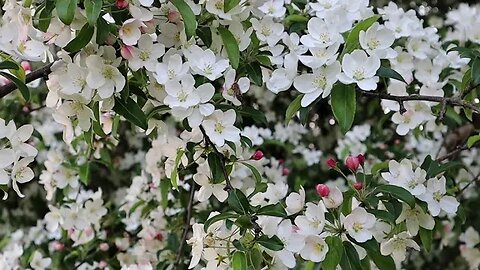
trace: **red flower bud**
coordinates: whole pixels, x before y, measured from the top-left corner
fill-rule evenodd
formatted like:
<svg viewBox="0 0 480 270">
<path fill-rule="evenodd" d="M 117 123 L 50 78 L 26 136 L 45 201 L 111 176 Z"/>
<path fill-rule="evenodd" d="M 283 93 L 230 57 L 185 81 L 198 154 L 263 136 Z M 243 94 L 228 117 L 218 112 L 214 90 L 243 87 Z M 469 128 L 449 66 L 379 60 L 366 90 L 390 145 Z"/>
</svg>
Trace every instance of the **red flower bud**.
<svg viewBox="0 0 480 270">
<path fill-rule="evenodd" d="M 324 184 L 319 184 L 317 185 L 316 186 L 316 190 L 318 195 L 322 197 L 328 197 L 328 196 L 330 192 L 330 190 L 328 186 Z"/>
<path fill-rule="evenodd" d="M 259 160 L 263 158 L 264 157 L 264 153 L 262 151 L 258 150 L 251 156 L 251 159 L 255 160 Z"/>
<path fill-rule="evenodd" d="M 156 240 L 163 241 L 164 237 L 163 237 L 162 233 L 158 233 L 155 237 Z"/>
<path fill-rule="evenodd" d="M 115 2 L 115 6 L 119 9 L 123 9 L 127 7 L 128 7 L 129 3 L 127 0 L 118 0 Z"/>
<path fill-rule="evenodd" d="M 331 158 L 329 159 L 328 159 L 326 163 L 327 163 L 327 166 L 331 169 L 335 168 L 337 165 L 337 163 L 335 159 Z"/>
<path fill-rule="evenodd" d="M 357 190 L 361 190 L 363 187 L 363 183 L 361 182 L 358 182 L 354 183 L 353 187 Z"/>
<path fill-rule="evenodd" d="M 348 157 L 347 158 L 345 162 L 346 167 L 353 172 L 357 171 L 360 165 L 359 161 L 357 157 L 350 156 Z"/>
<path fill-rule="evenodd" d="M 365 161 L 365 156 L 363 154 L 359 154 L 358 156 L 357 154 L 357 158 L 359 162 L 360 166 L 363 166 Z"/>
<path fill-rule="evenodd" d="M 282 170 L 282 174 L 283 176 L 287 176 L 290 172 L 288 168 L 283 168 Z"/>
</svg>

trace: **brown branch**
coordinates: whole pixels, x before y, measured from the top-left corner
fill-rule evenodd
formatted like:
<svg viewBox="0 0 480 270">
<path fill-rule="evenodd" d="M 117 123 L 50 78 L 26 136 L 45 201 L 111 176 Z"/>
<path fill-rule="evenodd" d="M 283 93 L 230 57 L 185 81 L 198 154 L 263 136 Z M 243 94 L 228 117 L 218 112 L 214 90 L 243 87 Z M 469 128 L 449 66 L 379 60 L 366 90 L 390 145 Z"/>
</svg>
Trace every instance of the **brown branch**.
<svg viewBox="0 0 480 270">
<path fill-rule="evenodd" d="M 182 256 L 183 256 L 183 249 L 186 242 L 187 235 L 190 227 L 190 221 L 192 216 L 192 212 L 194 200 L 195 187 L 195 183 L 192 178 L 192 183 L 190 189 L 190 195 L 188 205 L 187 207 L 186 218 L 184 227 L 182 237 L 178 251 L 177 257 L 175 263 L 175 269 L 177 269 L 176 267 L 180 264 Z"/>
<path fill-rule="evenodd" d="M 200 129 L 204 137 L 206 144 L 207 148 L 210 144 L 211 145 L 213 149 L 219 156 L 221 160 L 221 165 L 223 174 L 226 182 L 226 186 L 224 190 L 229 191 L 233 190 L 233 186 L 231 185 L 227 171 L 225 165 L 226 164 L 225 159 L 223 154 L 219 152 L 215 145 L 210 139 L 206 133 L 205 129 L 200 124 Z"/>
<path fill-rule="evenodd" d="M 53 63 L 51 63 L 30 73 L 26 75 L 25 83 L 27 84 L 40 78 L 46 77 L 51 73 L 51 69 L 50 69 Z M 1 86 L 0 87 L 0 98 L 2 98 L 7 95 L 16 90 L 17 86 L 13 83 L 11 82 L 5 85 Z"/>
<path fill-rule="evenodd" d="M 458 98 L 452 97 L 444 97 L 432 96 L 420 95 L 398 96 L 387 94 L 370 91 L 360 90 L 362 89 L 356 89 L 365 96 L 369 96 L 387 100 L 390 100 L 398 102 L 400 106 L 400 112 L 405 112 L 404 104 L 403 103 L 407 101 L 428 101 L 435 102 L 447 105 L 448 104 L 454 106 L 466 108 L 470 109 L 476 113 L 480 114 L 480 108 L 470 103 Z"/>
</svg>

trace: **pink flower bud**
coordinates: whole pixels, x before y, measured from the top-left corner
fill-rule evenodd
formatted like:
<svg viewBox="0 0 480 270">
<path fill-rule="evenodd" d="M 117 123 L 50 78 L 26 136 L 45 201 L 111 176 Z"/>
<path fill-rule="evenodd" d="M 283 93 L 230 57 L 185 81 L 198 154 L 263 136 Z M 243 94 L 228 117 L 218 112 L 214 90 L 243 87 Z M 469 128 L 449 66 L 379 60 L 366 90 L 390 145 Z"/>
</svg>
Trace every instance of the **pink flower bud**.
<svg viewBox="0 0 480 270">
<path fill-rule="evenodd" d="M 21 64 L 22 68 L 26 71 L 31 71 L 31 64 L 27 61 L 22 61 Z"/>
<path fill-rule="evenodd" d="M 353 187 L 357 190 L 361 190 L 363 187 L 363 183 L 361 182 L 358 182 L 354 183 Z"/>
<path fill-rule="evenodd" d="M 128 7 L 129 3 L 127 0 L 116 0 L 115 5 L 118 9 L 123 9 Z"/>
<path fill-rule="evenodd" d="M 290 171 L 288 168 L 283 168 L 282 171 L 282 175 L 285 176 L 289 175 Z"/>
<path fill-rule="evenodd" d="M 331 169 L 335 168 L 337 165 L 337 163 L 335 159 L 331 158 L 329 159 L 328 159 L 326 163 L 327 163 L 327 166 Z"/>
<path fill-rule="evenodd" d="M 357 157 L 350 156 L 348 157 L 347 158 L 345 162 L 346 167 L 353 172 L 357 171 L 360 165 L 359 161 Z"/>
<path fill-rule="evenodd" d="M 324 197 L 328 197 L 329 193 L 330 195 L 330 190 L 328 186 L 324 184 L 319 184 L 317 185 L 316 186 L 316 190 L 319 196 Z"/>
<path fill-rule="evenodd" d="M 262 151 L 258 150 L 251 156 L 251 159 L 255 160 L 259 160 L 263 158 L 264 157 L 264 153 Z"/>
<path fill-rule="evenodd" d="M 56 251 L 63 251 L 65 246 L 64 245 L 63 243 L 56 241 L 55 243 L 54 241 L 53 248 Z"/>
<path fill-rule="evenodd" d="M 128 60 L 132 58 L 133 56 L 133 47 L 131 46 L 125 45 L 121 47 L 120 53 L 123 58 Z"/>
<path fill-rule="evenodd" d="M 99 249 L 102 251 L 106 251 L 110 248 L 109 247 L 108 243 L 104 243 L 106 242 L 102 243 L 99 245 Z"/>
<path fill-rule="evenodd" d="M 159 241 L 163 241 L 164 238 L 162 233 L 158 233 L 157 235 L 156 233 L 155 239 Z"/>
<path fill-rule="evenodd" d="M 168 13 L 167 17 L 169 21 L 174 23 L 178 21 L 180 17 L 178 12 L 174 10 L 170 10 Z"/>
<path fill-rule="evenodd" d="M 357 154 L 357 158 L 359 162 L 360 166 L 363 166 L 365 161 L 365 156 L 363 154 L 359 154 L 358 156 Z"/>
</svg>

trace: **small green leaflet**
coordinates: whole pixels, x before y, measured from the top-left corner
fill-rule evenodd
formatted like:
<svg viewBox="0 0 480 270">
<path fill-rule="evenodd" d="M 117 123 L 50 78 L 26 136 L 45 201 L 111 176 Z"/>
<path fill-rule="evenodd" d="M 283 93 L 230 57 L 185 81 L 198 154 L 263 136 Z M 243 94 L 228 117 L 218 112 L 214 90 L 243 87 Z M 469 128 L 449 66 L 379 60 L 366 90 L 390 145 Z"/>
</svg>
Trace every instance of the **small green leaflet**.
<svg viewBox="0 0 480 270">
<path fill-rule="evenodd" d="M 380 66 L 376 73 L 377 76 L 385 78 L 394 79 L 403 82 L 407 84 L 407 83 L 403 77 L 396 71 L 388 67 Z"/>
<path fill-rule="evenodd" d="M 87 19 L 88 24 L 92 26 L 95 26 L 100 15 L 103 2 L 101 1 L 103 0 L 84 0 L 85 11 Z"/>
<path fill-rule="evenodd" d="M 415 199 L 412 194 L 405 189 L 401 187 L 392 185 L 381 185 L 377 187 L 376 187 L 373 193 L 374 194 L 382 193 L 391 195 L 391 196 L 400 200 L 406 203 L 411 207 L 415 207 Z"/>
<path fill-rule="evenodd" d="M 228 205 L 236 212 L 240 214 L 246 214 L 250 212 L 250 206 L 247 198 L 243 193 L 242 191 L 238 189 L 233 189 L 235 190 L 230 191 L 227 201 L 228 201 Z"/>
<path fill-rule="evenodd" d="M 22 81 L 16 77 L 8 73 L 4 72 L 0 72 L 0 76 L 1 75 L 12 81 L 17 87 L 20 91 L 25 101 L 29 101 L 30 99 L 30 93 L 28 88 L 26 84 Z"/>
<path fill-rule="evenodd" d="M 219 27 L 218 30 L 222 39 L 226 51 L 230 61 L 230 63 L 234 69 L 237 69 L 239 65 L 240 59 L 240 53 L 237 40 L 236 40 L 234 36 L 229 30 L 224 27 Z"/>
<path fill-rule="evenodd" d="M 285 116 L 285 123 L 288 124 L 295 114 L 301 107 L 301 101 L 304 95 L 303 94 L 298 96 L 288 105 Z"/>
<path fill-rule="evenodd" d="M 183 0 L 171 0 L 172 4 L 177 8 L 181 15 L 182 16 L 185 27 L 185 32 L 188 40 L 195 35 L 197 24 L 196 18 L 195 15 L 188 4 Z"/>
<path fill-rule="evenodd" d="M 337 266 L 340 262 L 342 258 L 343 252 L 343 244 L 341 239 L 335 236 L 328 236 L 325 240 L 329 248 L 324 260 L 322 263 L 322 269 L 327 270 L 335 270 Z"/>
<path fill-rule="evenodd" d="M 131 122 L 136 125 L 145 130 L 148 128 L 147 119 L 144 113 L 137 103 L 133 99 L 129 97 L 126 102 L 121 99 L 116 97 L 115 100 L 115 104 L 112 110 L 124 117 Z"/>
<path fill-rule="evenodd" d="M 235 7 L 240 3 L 240 0 L 225 0 L 224 3 L 224 13 L 227 13 Z"/>
<path fill-rule="evenodd" d="M 90 25 L 87 22 L 82 28 L 76 37 L 71 41 L 64 47 L 64 50 L 68 52 L 78 52 L 88 44 L 93 36 L 94 32 L 94 27 Z"/>
<path fill-rule="evenodd" d="M 71 24 L 74 18 L 75 13 L 77 6 L 77 0 L 56 0 L 56 6 L 57 14 L 59 18 L 64 24 L 69 25 Z"/>
<path fill-rule="evenodd" d="M 359 35 L 360 31 L 365 31 L 372 25 L 380 18 L 380 15 L 375 15 L 373 16 L 368 18 L 362 21 L 361 21 L 352 29 L 347 38 L 344 49 L 342 53 L 342 57 L 345 53 L 350 53 L 355 49 L 360 47 L 359 39 Z M 342 59 L 343 57 L 339 58 Z"/>
<path fill-rule="evenodd" d="M 264 247 L 273 251 L 277 251 L 282 250 L 284 246 L 283 243 L 276 235 L 270 238 L 266 235 L 261 235 L 256 241 L 256 242 Z"/>
<path fill-rule="evenodd" d="M 81 168 L 80 169 L 79 174 L 80 180 L 83 184 L 87 186 L 89 184 L 90 178 L 90 162 L 88 161 L 79 167 Z"/>
<path fill-rule="evenodd" d="M 232 257 L 232 264 L 233 270 L 243 270 L 247 269 L 247 261 L 245 253 L 242 251 L 235 251 Z"/>
<path fill-rule="evenodd" d="M 333 113 L 341 129 L 344 134 L 350 129 L 353 123 L 355 117 L 356 107 L 356 92 L 354 86 L 352 85 L 336 84 L 333 88 L 331 94 L 331 105 Z"/>
<path fill-rule="evenodd" d="M 180 164 L 184 151 L 182 150 L 177 150 L 177 154 L 175 160 L 174 168 L 173 169 L 170 178 L 173 188 L 177 189 L 178 187 L 178 168 Z"/>
</svg>

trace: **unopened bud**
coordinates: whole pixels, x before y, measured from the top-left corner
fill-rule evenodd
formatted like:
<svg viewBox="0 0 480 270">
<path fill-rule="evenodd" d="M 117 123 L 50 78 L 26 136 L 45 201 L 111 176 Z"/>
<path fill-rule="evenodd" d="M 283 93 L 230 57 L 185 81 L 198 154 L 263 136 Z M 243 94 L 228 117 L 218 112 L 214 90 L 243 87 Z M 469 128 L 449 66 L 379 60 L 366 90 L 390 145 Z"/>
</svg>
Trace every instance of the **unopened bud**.
<svg viewBox="0 0 480 270">
<path fill-rule="evenodd" d="M 104 243 L 106 242 L 102 243 L 99 245 L 99 249 L 102 251 L 106 251 L 110 248 L 109 247 L 108 243 Z"/>
<path fill-rule="evenodd" d="M 262 151 L 258 150 L 252 155 L 251 159 L 255 160 L 259 160 L 263 158 L 264 157 L 264 153 Z"/>
<path fill-rule="evenodd" d="M 118 0 L 115 2 L 115 6 L 119 9 L 123 9 L 128 7 L 129 3 L 127 0 Z"/>
<path fill-rule="evenodd" d="M 337 163 L 335 159 L 331 158 L 329 159 L 328 159 L 326 163 L 327 163 L 327 166 L 331 169 L 335 168 L 337 165 Z"/>
<path fill-rule="evenodd" d="M 363 187 L 363 183 L 361 182 L 358 182 L 354 183 L 353 187 L 357 190 L 361 190 Z"/>
<path fill-rule="evenodd" d="M 348 156 L 345 162 L 346 167 L 353 172 L 357 171 L 360 165 L 358 158 L 353 156 Z"/>
<path fill-rule="evenodd" d="M 365 161 L 365 156 L 363 154 L 359 154 L 358 156 L 357 154 L 357 158 L 359 162 L 360 166 L 363 166 Z"/>
<path fill-rule="evenodd" d="M 330 190 L 328 186 L 324 184 L 317 184 L 316 186 L 316 190 L 319 196 L 324 197 L 328 197 L 329 193 L 330 195 Z"/>
</svg>

